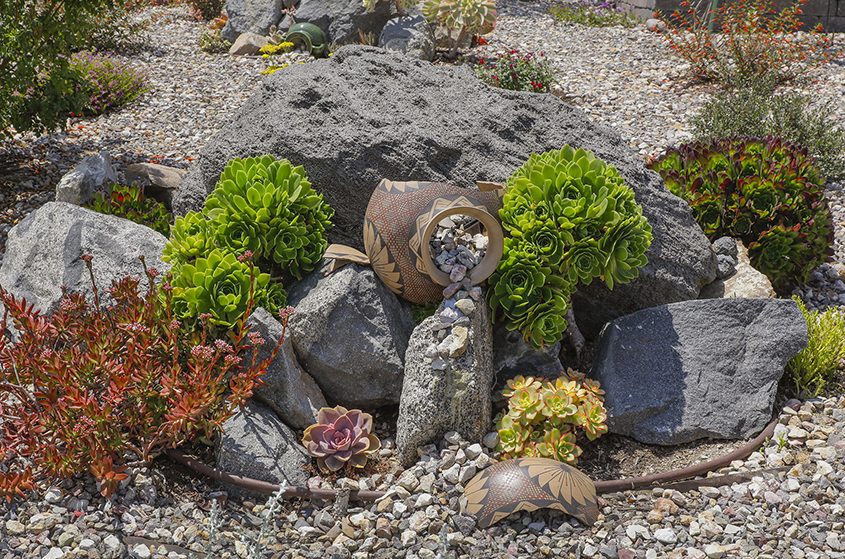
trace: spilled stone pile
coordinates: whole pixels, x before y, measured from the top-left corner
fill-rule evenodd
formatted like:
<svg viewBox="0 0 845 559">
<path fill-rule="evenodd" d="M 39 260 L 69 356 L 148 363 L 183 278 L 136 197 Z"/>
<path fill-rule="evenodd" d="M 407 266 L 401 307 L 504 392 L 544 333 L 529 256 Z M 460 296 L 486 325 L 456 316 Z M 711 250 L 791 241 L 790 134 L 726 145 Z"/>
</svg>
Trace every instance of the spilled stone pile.
<svg viewBox="0 0 845 559">
<path fill-rule="evenodd" d="M 485 255 L 488 243 L 488 237 L 481 230 L 481 223 L 476 219 L 468 216 L 458 215 L 453 215 L 442 220 L 435 231 L 430 242 L 431 251 L 436 264 L 439 269 L 449 275 L 452 282 L 461 282 L 468 273 L 481 262 Z"/>
</svg>

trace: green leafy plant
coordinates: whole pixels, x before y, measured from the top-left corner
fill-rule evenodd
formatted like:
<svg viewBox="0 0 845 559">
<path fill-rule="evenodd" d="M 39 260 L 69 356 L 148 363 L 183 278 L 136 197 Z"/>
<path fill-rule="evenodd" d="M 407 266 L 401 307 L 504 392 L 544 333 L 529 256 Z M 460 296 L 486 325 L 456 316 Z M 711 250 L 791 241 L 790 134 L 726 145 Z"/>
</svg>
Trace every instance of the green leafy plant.
<svg viewBox="0 0 845 559">
<path fill-rule="evenodd" d="M 811 271 L 826 260 L 832 249 L 833 227 L 818 170 L 806 150 L 776 139 L 762 140 L 741 139 L 687 144 L 671 150 L 650 164 L 664 179 L 669 190 L 689 203 L 697 222 L 711 239 L 726 236 L 739 237 L 747 247 L 752 265 L 768 276 L 777 292 L 786 293 L 797 284 L 804 282 Z"/>
<path fill-rule="evenodd" d="M 80 79 L 69 58 L 72 53 L 88 44 L 89 39 L 99 25 L 99 18 L 112 3 L 108 0 L 56 0 L 49 2 L 29 0 L 6 0 L 0 3 L 0 109 L 0 134 L 7 135 L 30 130 L 37 132 L 54 129 L 64 125 L 69 114 L 81 110 L 85 101 L 85 94 L 80 88 Z"/>
<path fill-rule="evenodd" d="M 88 115 L 97 115 L 123 106 L 132 102 L 148 91 L 146 76 L 127 63 L 121 62 L 115 58 L 93 53 L 80 52 L 72 55 L 72 66 L 78 73 L 82 81 L 82 87 L 88 98 L 82 112 Z"/>
<path fill-rule="evenodd" d="M 232 45 L 233 44 L 222 36 L 220 29 L 207 29 L 201 36 L 199 42 L 199 48 L 204 52 L 211 54 L 218 54 L 227 53 Z"/>
<path fill-rule="evenodd" d="M 169 235 L 171 216 L 164 205 L 158 201 L 144 196 L 141 188 L 134 186 L 113 185 L 108 194 L 99 193 L 95 195 L 93 200 L 89 207 L 100 213 L 118 216 L 146 226 L 165 235 Z"/>
<path fill-rule="evenodd" d="M 208 254 L 189 263 L 178 264 L 172 271 L 173 311 L 178 318 L 186 320 L 195 317 L 206 320 L 212 325 L 226 329 L 234 327 L 253 303 L 266 309 L 271 313 L 275 312 L 286 303 L 286 294 L 279 283 L 271 283 L 269 274 L 257 272 L 249 260 L 251 254 L 245 250 L 245 256 L 236 257 L 233 253 L 214 248 Z"/>
<path fill-rule="evenodd" d="M 497 14 L 494 0 L 425 0 L 422 7 L 422 14 L 429 23 L 437 25 L 446 30 L 448 40 L 450 44 L 450 56 L 455 57 L 459 46 L 468 38 L 474 35 L 482 35 L 491 32 L 495 26 Z"/>
<path fill-rule="evenodd" d="M 508 410 L 497 417 L 496 424 L 500 440 L 498 447 L 502 459 L 525 457 L 545 457 L 572 464 L 576 463 L 582 451 L 578 443 L 578 435 L 582 434 L 591 442 L 607 432 L 607 415 L 603 402 L 604 391 L 600 387 L 599 383 L 570 368 L 565 374 L 554 380 L 543 381 L 529 377 L 518 376 L 509 381 L 503 394 L 508 400 Z"/>
<path fill-rule="evenodd" d="M 554 4 L 548 10 L 554 19 L 561 22 L 577 24 L 592 27 L 603 27 L 620 26 L 630 28 L 635 26 L 640 22 L 635 16 L 628 12 L 622 10 L 613 2 L 589 0 L 580 0 L 582 1 Z"/>
<path fill-rule="evenodd" d="M 776 93 L 775 89 L 776 83 L 770 79 L 760 79 L 728 91 L 718 93 L 704 105 L 691 121 L 694 136 L 697 141 L 706 142 L 741 137 L 776 137 L 806 148 L 813 157 L 823 176 L 832 179 L 845 178 L 845 130 L 829 118 L 833 107 L 829 105 L 814 106 L 814 100 L 808 95 L 794 92 Z"/>
<path fill-rule="evenodd" d="M 543 53 L 522 52 L 512 49 L 492 60 L 482 59 L 475 65 L 474 70 L 477 76 L 492 86 L 510 90 L 538 92 L 548 92 L 555 81 L 554 74 Z"/>
<path fill-rule="evenodd" d="M 651 228 L 635 200 L 634 193 L 615 168 L 598 159 L 591 152 L 566 146 L 561 149 L 533 155 L 508 180 L 500 215 L 506 235 L 503 258 L 491 279 L 490 301 L 494 317 L 504 315 L 508 329 L 521 331 L 525 340 L 538 347 L 560 341 L 567 326 L 566 316 L 571 296 L 579 284 L 587 285 L 598 277 L 610 288 L 634 280 L 647 262 L 646 253 L 652 241 Z"/>
<path fill-rule="evenodd" d="M 313 190 L 302 167 L 266 156 L 232 160 L 225 167 L 215 188 L 208 197 L 201 213 L 193 212 L 176 219 L 171 231 L 171 237 L 163 252 L 164 260 L 175 264 L 174 285 L 187 290 L 176 290 L 175 298 L 183 318 L 204 313 L 212 314 L 217 325 L 226 326 L 244 303 L 244 267 L 238 265 L 238 256 L 248 253 L 262 273 L 258 275 L 256 300 L 272 312 L 286 299 L 282 284 L 289 278 L 300 279 L 318 265 L 327 247 L 327 232 L 331 226 L 333 211 L 321 195 Z M 220 279 L 215 267 L 227 267 L 236 277 L 227 288 L 240 295 L 227 298 L 225 304 L 211 288 L 196 289 L 210 281 L 209 277 Z M 200 260 L 204 260 L 200 270 L 195 269 Z"/>
<path fill-rule="evenodd" d="M 91 256 L 83 255 L 93 286 L 93 303 L 81 293 L 65 293 L 55 313 L 45 316 L 0 287 L 0 300 L 4 307 L 0 329 L 0 499 L 24 495 L 41 481 L 53 482 L 87 472 L 95 477 L 103 495 L 111 495 L 126 476 L 125 463 L 138 459 L 149 462 L 166 450 L 193 440 L 211 441 L 222 425 L 247 400 L 281 345 L 291 308 L 282 313 L 283 334 L 268 360 L 259 362 L 252 347 L 264 340 L 250 334 L 242 316 L 226 341 L 214 340 L 206 327 L 199 331 L 178 321 L 172 313 L 170 284 L 158 285 L 158 271 L 146 269 L 147 292 L 140 291 L 138 278 L 128 277 L 115 282 L 108 291 L 112 303 L 103 305 L 94 279 Z M 11 324 L 18 335 L 14 341 L 3 334 Z"/>
<path fill-rule="evenodd" d="M 808 346 L 790 360 L 787 368 L 797 391 L 801 394 L 820 395 L 839 369 L 845 356 L 845 313 L 838 307 L 832 307 L 823 311 L 809 310 L 800 298 L 793 297 L 805 318 L 808 330 Z"/>
<path fill-rule="evenodd" d="M 332 473 L 348 467 L 355 468 L 363 468 L 369 459 L 375 456 L 381 446 L 379 438 L 373 433 L 373 419 L 371 415 L 356 409 L 348 410 L 340 405 L 334 408 L 325 407 L 319 410 L 316 423 L 306 428 L 301 442 L 309 455 L 317 459 L 319 469 L 325 473 Z"/>
<path fill-rule="evenodd" d="M 714 79 L 730 85 L 770 77 L 780 82 L 795 78 L 810 69 L 828 63 L 840 54 L 833 47 L 832 37 L 824 32 L 820 24 L 810 31 L 802 31 L 801 8 L 809 0 L 795 0 L 777 9 L 772 0 L 737 0 L 723 3 L 717 10 L 711 10 L 709 0 L 690 1 L 685 0 L 680 3 L 681 8 L 668 16 L 658 14 L 666 25 L 663 35 L 669 47 L 690 64 L 692 75 L 700 79 Z M 710 29 L 715 26 L 721 32 L 715 33 Z"/>
</svg>

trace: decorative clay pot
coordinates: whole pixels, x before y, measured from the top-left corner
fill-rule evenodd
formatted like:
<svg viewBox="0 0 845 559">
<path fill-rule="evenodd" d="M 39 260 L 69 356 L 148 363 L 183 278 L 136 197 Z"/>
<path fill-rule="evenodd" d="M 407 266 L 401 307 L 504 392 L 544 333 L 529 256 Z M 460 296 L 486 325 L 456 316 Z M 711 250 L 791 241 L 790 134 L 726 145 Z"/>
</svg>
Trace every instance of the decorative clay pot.
<svg viewBox="0 0 845 559">
<path fill-rule="evenodd" d="M 498 218 L 498 211 L 501 206 L 501 191 L 485 191 L 461 188 L 446 183 L 424 182 L 395 182 L 384 179 L 374 191 L 366 211 L 364 225 L 364 246 L 371 265 L 379 277 L 393 292 L 411 302 L 421 304 L 436 302 L 442 299 L 443 287 L 450 284 L 449 276 L 437 267 L 430 253 L 429 241 L 437 226 L 443 219 L 452 215 L 467 215 L 478 219 L 485 229 L 488 237 L 488 245 L 485 257 L 466 275 L 473 285 L 481 283 L 495 271 L 503 253 L 503 233 Z"/>
</svg>

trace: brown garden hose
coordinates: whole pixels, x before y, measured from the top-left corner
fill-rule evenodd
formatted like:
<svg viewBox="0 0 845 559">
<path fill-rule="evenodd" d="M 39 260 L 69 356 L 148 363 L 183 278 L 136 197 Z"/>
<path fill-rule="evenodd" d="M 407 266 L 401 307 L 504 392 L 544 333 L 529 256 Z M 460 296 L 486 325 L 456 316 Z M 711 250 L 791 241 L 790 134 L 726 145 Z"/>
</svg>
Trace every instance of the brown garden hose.
<svg viewBox="0 0 845 559">
<path fill-rule="evenodd" d="M 758 436 L 729 453 L 703 463 L 651 475 L 632 478 L 598 481 L 595 484 L 597 495 L 655 487 L 664 487 L 669 482 L 705 475 L 710 472 L 728 465 L 734 461 L 746 458 L 758 449 L 766 440 L 772 436 L 780 417 L 775 417 Z M 279 485 L 264 481 L 232 474 L 210 466 L 175 449 L 165 451 L 168 457 L 201 475 L 254 492 L 272 494 L 279 490 Z M 285 489 L 284 498 L 311 498 L 329 500 L 335 500 L 339 490 L 329 489 L 313 489 L 301 486 L 292 486 Z M 710 487 L 729 484 L 747 479 L 750 474 L 728 475 L 707 479 L 693 480 L 677 487 L 681 490 L 691 490 L 706 485 Z M 374 501 L 383 497 L 386 493 L 382 491 L 366 491 L 350 490 L 349 500 L 366 501 Z M 797 410 L 800 405 L 800 401 L 791 399 L 785 405 Z"/>
</svg>

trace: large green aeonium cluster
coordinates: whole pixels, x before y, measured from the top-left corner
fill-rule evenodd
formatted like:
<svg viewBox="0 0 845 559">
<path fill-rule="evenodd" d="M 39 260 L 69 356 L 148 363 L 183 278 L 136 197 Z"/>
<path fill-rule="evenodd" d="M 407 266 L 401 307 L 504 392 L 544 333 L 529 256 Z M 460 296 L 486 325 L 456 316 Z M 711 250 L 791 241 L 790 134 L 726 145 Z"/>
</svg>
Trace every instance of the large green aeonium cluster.
<svg viewBox="0 0 845 559">
<path fill-rule="evenodd" d="M 689 203 L 697 222 L 712 240 L 726 235 L 740 238 L 747 246 L 752 265 L 768 276 L 777 292 L 786 293 L 795 285 L 804 281 L 812 270 L 826 260 L 831 251 L 833 231 L 831 215 L 823 194 L 823 184 L 817 168 L 807 151 L 776 139 L 737 139 L 705 143 L 686 144 L 669 151 L 651 165 L 664 179 L 669 190 Z"/>
<path fill-rule="evenodd" d="M 634 198 L 634 194 L 615 168 L 598 159 L 591 152 L 566 146 L 562 149 L 534 155 L 509 178 L 500 215 L 506 235 L 504 253 L 496 272 L 491 277 L 491 303 L 494 315 L 503 314 L 509 329 L 522 331 L 525 340 L 538 347 L 560 341 L 567 326 L 566 315 L 572 294 L 579 284 L 589 285 L 594 278 L 601 278 L 611 290 L 615 285 L 633 280 L 647 261 L 646 253 L 652 241 L 651 228 Z"/>
<path fill-rule="evenodd" d="M 205 313 L 211 315 L 213 324 L 230 328 L 246 306 L 243 287 L 249 283 L 249 266 L 237 258 L 251 252 L 253 263 L 257 266 L 254 298 L 255 304 L 264 306 L 272 313 L 286 302 L 282 281 L 293 278 L 300 279 L 318 265 L 327 247 L 327 234 L 334 211 L 311 186 L 303 167 L 265 156 L 231 160 L 226 166 L 215 188 L 208 197 L 202 212 L 192 212 L 177 219 L 171 229 L 171 237 L 163 252 L 163 258 L 173 264 L 174 305 L 180 318 L 193 318 Z M 223 291 L 217 290 L 218 282 L 224 280 L 217 268 L 225 268 L 232 277 L 221 284 Z"/>
</svg>

